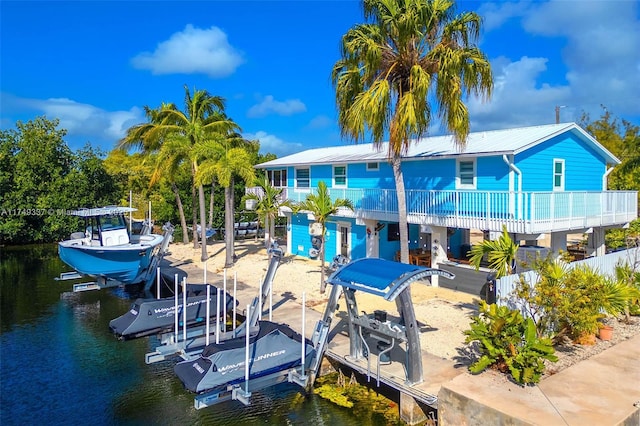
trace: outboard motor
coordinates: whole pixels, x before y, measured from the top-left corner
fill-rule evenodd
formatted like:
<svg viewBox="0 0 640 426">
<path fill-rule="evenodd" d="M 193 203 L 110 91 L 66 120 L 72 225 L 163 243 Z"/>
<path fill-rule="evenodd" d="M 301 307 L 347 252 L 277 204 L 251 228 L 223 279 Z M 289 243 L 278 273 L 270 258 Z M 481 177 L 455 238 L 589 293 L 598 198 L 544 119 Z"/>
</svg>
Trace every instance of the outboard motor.
<svg viewBox="0 0 640 426">
<path fill-rule="evenodd" d="M 341 267 L 349 263 L 351 259 L 341 254 L 337 254 L 333 259 L 331 264 L 330 265 L 330 270 L 335 271 Z"/>
<path fill-rule="evenodd" d="M 484 285 L 480 295 L 482 299 L 486 301 L 488 304 L 492 304 L 496 303 L 496 273 L 497 272 L 493 271 L 487 274 L 486 282 Z"/>
</svg>

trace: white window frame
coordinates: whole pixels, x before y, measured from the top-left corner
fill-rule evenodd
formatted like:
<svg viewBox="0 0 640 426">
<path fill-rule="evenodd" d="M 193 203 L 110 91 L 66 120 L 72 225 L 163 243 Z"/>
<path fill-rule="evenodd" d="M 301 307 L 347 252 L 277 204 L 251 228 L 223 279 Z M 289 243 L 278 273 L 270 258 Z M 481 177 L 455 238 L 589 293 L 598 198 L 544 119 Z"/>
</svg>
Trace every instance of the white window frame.
<svg viewBox="0 0 640 426">
<path fill-rule="evenodd" d="M 371 172 L 375 171 L 379 171 L 379 162 L 367 162 L 366 165 L 366 171 Z M 372 166 L 375 165 L 374 167 L 369 167 Z"/>
<path fill-rule="evenodd" d="M 332 187 L 335 188 L 346 188 L 348 187 L 347 176 L 348 168 L 346 164 L 338 164 L 332 166 Z M 337 184 L 336 181 L 336 167 L 344 167 L 344 184 Z"/>
<path fill-rule="evenodd" d="M 565 160 L 563 159 L 554 158 L 552 168 L 552 187 L 553 191 L 565 191 L 565 181 L 566 175 Z M 562 164 L 562 170 L 560 176 L 561 179 L 560 186 L 556 186 L 556 175 L 557 177 L 556 168 L 556 164 Z"/>
<path fill-rule="evenodd" d="M 310 191 L 311 189 L 311 180 L 310 167 L 296 167 L 294 171 L 294 184 L 296 189 L 302 191 Z M 307 170 L 308 172 L 308 186 L 304 187 L 300 187 L 298 184 L 299 180 L 298 175 L 298 171 L 300 170 Z"/>
<path fill-rule="evenodd" d="M 456 160 L 456 189 L 477 189 L 477 163 L 475 158 L 473 159 L 466 159 Z M 461 163 L 473 163 L 473 184 L 462 184 L 461 167 Z"/>
<path fill-rule="evenodd" d="M 285 188 L 289 185 L 286 177 L 283 182 L 282 176 L 283 172 L 286 176 L 287 172 L 287 168 L 282 168 L 284 169 L 273 169 L 267 170 L 267 177 L 270 185 L 274 187 L 275 188 Z M 275 172 L 280 172 L 280 180 L 278 185 L 274 184 L 276 183 L 274 179 L 273 179 Z"/>
</svg>

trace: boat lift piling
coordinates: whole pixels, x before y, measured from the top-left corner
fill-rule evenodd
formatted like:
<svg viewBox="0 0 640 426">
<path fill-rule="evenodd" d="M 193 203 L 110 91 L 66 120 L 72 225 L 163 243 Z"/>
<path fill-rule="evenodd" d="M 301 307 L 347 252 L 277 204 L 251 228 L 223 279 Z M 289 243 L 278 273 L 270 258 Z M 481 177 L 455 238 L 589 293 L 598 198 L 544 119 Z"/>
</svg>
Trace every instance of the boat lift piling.
<svg viewBox="0 0 640 426">
<path fill-rule="evenodd" d="M 210 329 L 204 325 L 186 328 L 186 300 L 183 300 L 183 325 L 181 339 L 177 333 L 159 333 L 160 345 L 156 346 L 155 351 L 145 354 L 145 362 L 149 364 L 165 360 L 174 356 L 179 356 L 185 360 L 197 357 L 205 346 L 209 344 Z M 226 332 L 226 314 L 225 314 L 222 327 L 224 331 L 220 333 L 220 306 L 218 301 L 218 313 L 216 317 L 216 343 L 241 336 L 249 329 L 253 333 L 257 328 L 260 313 L 266 308 L 267 301 L 266 297 L 269 293 L 272 286 L 274 277 L 283 255 L 282 250 L 273 250 L 272 255 L 269 260 L 269 267 L 259 289 L 259 297 L 254 298 L 250 309 L 246 311 L 245 321 L 236 327 L 237 303 L 233 303 L 233 329 Z M 237 275 L 234 271 L 233 300 L 237 300 Z M 183 277 L 183 299 L 186 299 L 186 277 Z M 227 304 L 227 295 L 224 291 L 225 302 L 224 306 L 225 312 Z M 175 310 L 178 311 L 177 301 Z M 220 288 L 217 293 L 220 294 Z"/>
</svg>

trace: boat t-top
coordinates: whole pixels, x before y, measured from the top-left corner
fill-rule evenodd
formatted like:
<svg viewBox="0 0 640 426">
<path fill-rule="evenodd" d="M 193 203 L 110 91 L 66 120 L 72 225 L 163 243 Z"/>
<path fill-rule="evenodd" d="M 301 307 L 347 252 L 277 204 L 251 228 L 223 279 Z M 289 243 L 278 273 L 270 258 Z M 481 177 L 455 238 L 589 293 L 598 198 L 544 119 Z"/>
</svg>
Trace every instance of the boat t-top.
<svg viewBox="0 0 640 426">
<path fill-rule="evenodd" d="M 69 214 L 83 218 L 85 223 L 83 231 L 71 233 L 70 239 L 59 243 L 59 255 L 62 261 L 75 270 L 75 277 L 84 276 L 95 278 L 97 282 L 92 284 L 94 288 L 100 288 L 144 282 L 150 286 L 154 276 L 154 270 L 170 239 L 173 229 L 170 225 L 165 228 L 164 235 L 152 234 L 149 228 L 138 235 L 131 235 L 124 215 L 137 210 L 130 207 L 108 206 L 106 207 L 69 211 Z"/>
</svg>

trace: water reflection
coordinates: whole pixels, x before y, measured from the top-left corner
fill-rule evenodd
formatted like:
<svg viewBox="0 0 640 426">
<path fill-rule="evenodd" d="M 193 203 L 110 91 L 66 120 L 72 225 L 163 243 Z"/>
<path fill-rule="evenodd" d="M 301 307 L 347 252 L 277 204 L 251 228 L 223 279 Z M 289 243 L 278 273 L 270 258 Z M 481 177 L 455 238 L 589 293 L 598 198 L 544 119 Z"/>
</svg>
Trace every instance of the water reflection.
<svg viewBox="0 0 640 426">
<path fill-rule="evenodd" d="M 48 424 L 136 425 L 140 424 L 283 425 L 362 425 L 348 410 L 333 406 L 314 396 L 301 397 L 298 386 L 283 384 L 252 396 L 253 405 L 247 408 L 235 400 L 202 410 L 193 408 L 193 394 L 187 393 L 173 373 L 173 361 L 149 365 L 144 364 L 144 354 L 152 350 L 154 337 L 124 342 L 116 340 L 109 331 L 108 322 L 125 312 L 137 294 L 135 289 L 116 289 L 70 294 L 74 282 L 60 282 L 52 279 L 68 269 L 58 258 L 55 244 L 17 247 L 0 247 L 0 319 L 0 366 L 1 400 L 0 421 L 1 425 Z"/>
</svg>

